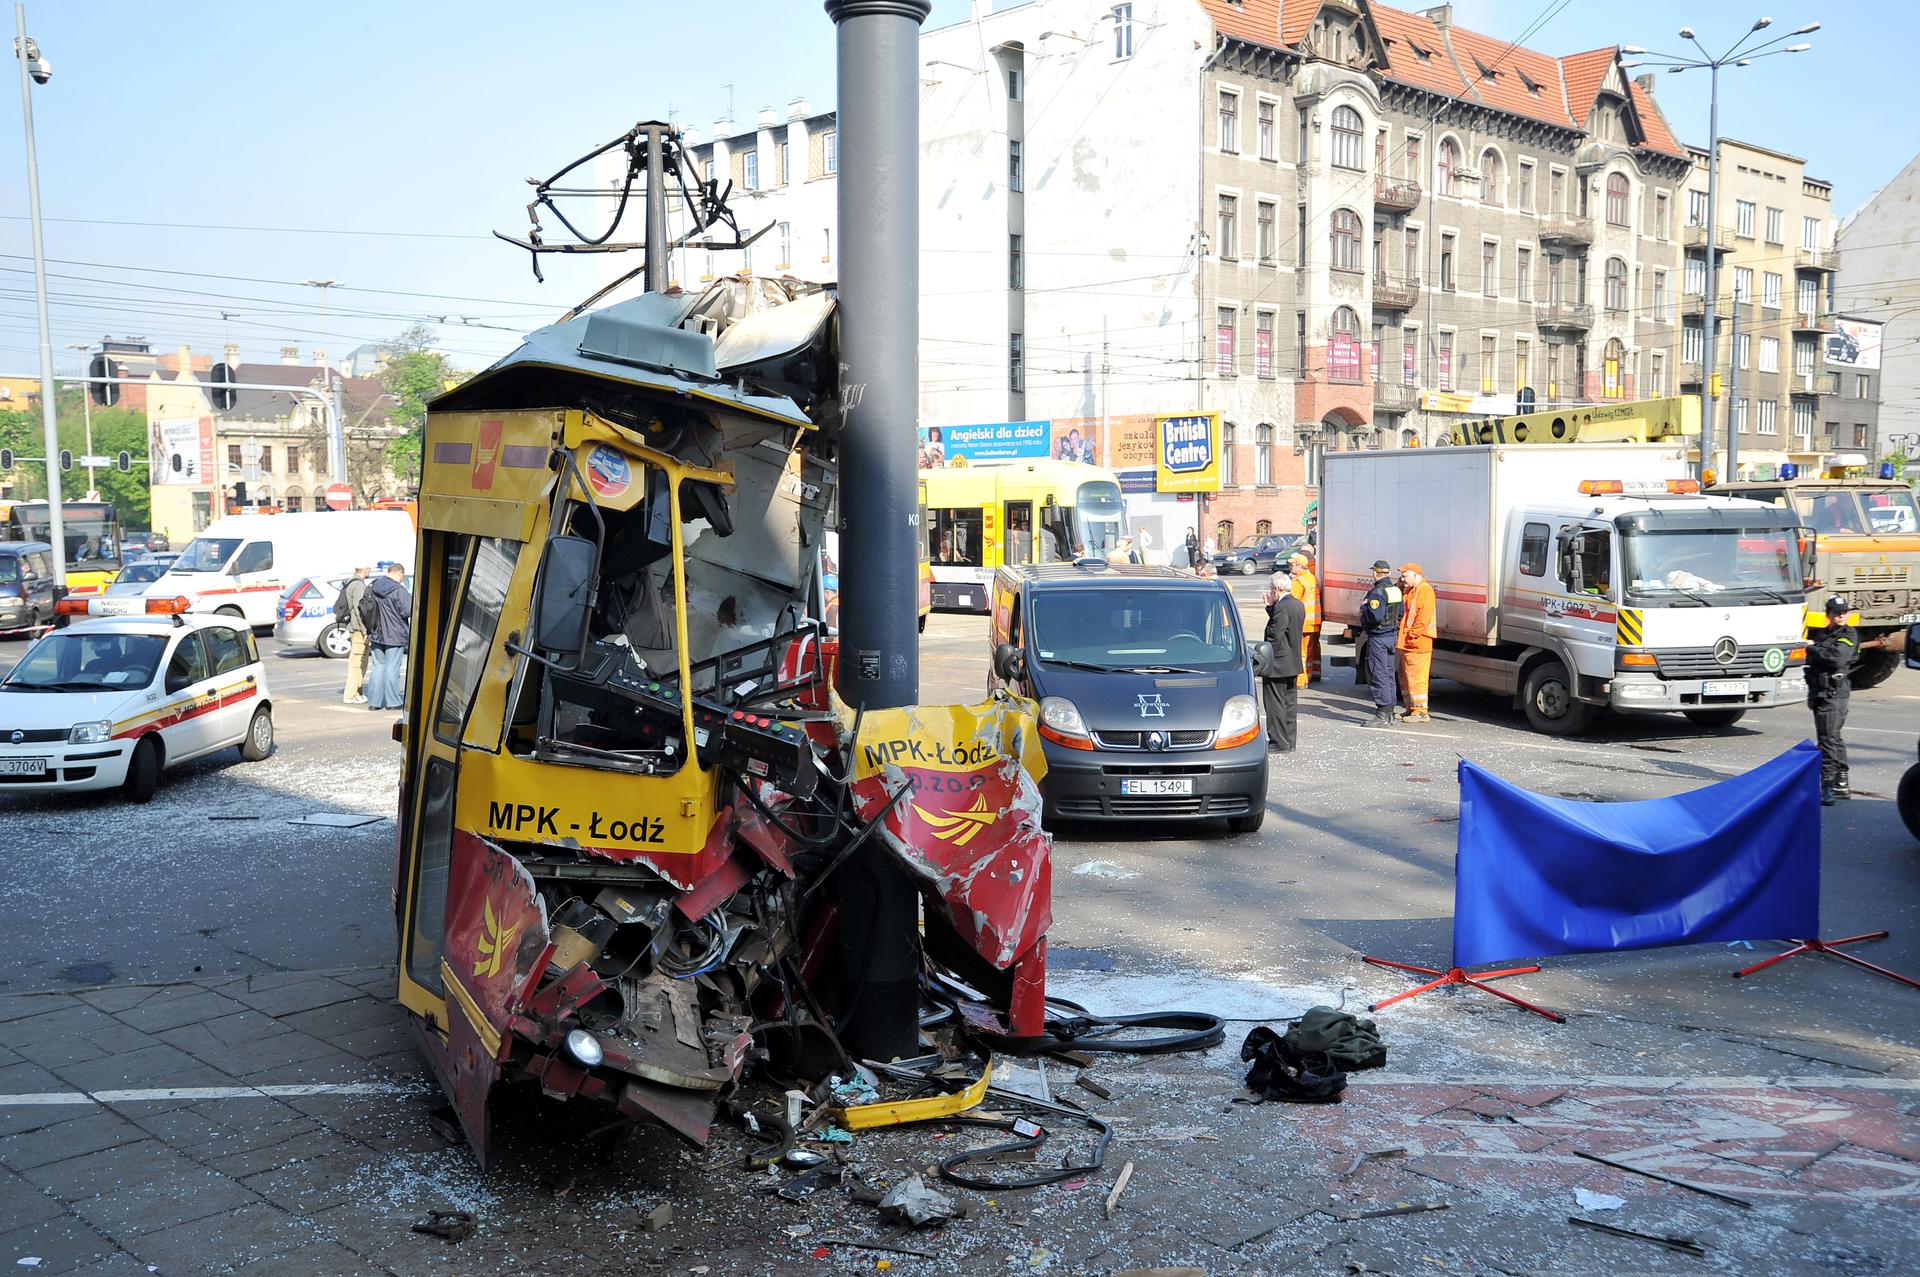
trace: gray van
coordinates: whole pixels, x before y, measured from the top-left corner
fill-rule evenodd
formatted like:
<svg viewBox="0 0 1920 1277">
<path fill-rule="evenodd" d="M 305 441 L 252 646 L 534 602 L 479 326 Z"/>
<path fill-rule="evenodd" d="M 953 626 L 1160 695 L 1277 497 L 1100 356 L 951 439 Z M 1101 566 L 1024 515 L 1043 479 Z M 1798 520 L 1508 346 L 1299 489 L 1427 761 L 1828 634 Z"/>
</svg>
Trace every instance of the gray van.
<svg viewBox="0 0 1920 1277">
<path fill-rule="evenodd" d="M 992 683 L 1039 701 L 1039 728 L 1048 769 L 1040 784 L 1046 825 L 1062 820 L 1182 820 L 1221 817 L 1236 834 L 1256 831 L 1264 820 L 1268 765 L 1255 668 L 1255 647 L 1243 634 L 1235 601 L 1223 582 L 1172 569 L 1083 559 L 1074 563 L 999 568 L 991 602 Z"/>
<path fill-rule="evenodd" d="M 0 542 L 0 635 L 34 629 L 52 623 L 56 598 L 51 545 L 37 542 Z"/>
</svg>

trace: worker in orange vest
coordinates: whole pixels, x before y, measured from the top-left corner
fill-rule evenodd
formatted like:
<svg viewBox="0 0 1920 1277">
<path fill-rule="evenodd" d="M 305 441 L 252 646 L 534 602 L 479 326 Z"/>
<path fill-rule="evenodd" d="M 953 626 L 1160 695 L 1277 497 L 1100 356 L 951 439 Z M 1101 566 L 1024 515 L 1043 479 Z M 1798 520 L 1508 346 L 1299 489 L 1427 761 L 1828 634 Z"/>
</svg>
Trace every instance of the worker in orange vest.
<svg viewBox="0 0 1920 1277">
<path fill-rule="evenodd" d="M 1425 580 L 1421 566 L 1411 562 L 1402 566 L 1400 576 L 1404 602 L 1397 643 L 1401 684 L 1407 703 L 1398 718 L 1407 722 L 1429 722 L 1429 679 L 1433 646 L 1438 633 L 1436 596 L 1432 586 Z"/>
<path fill-rule="evenodd" d="M 1291 593 L 1302 601 L 1305 611 L 1301 654 L 1304 668 L 1297 678 L 1297 685 L 1301 687 L 1319 681 L 1321 669 L 1320 631 L 1321 627 L 1321 601 L 1318 581 L 1312 569 L 1312 558 L 1310 552 L 1296 551 L 1291 554 L 1292 580 Z"/>
</svg>

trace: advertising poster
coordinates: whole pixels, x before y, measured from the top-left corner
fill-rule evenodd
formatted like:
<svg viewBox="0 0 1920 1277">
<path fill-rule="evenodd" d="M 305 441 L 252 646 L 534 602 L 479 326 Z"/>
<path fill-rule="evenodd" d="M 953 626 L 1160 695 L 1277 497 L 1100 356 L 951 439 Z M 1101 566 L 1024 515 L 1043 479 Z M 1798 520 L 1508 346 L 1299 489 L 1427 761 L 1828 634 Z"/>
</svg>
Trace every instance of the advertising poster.
<svg viewBox="0 0 1920 1277">
<path fill-rule="evenodd" d="M 1220 420 L 1217 413 L 1157 417 L 1155 427 L 1158 444 L 1155 467 L 1156 491 L 1163 493 L 1188 493 L 1217 492 L 1219 487 Z"/>
<path fill-rule="evenodd" d="M 1045 420 L 922 427 L 919 432 L 919 468 L 939 468 L 960 461 L 970 465 L 1007 461 L 1043 459 L 1048 456 L 1051 423 Z"/>
<path fill-rule="evenodd" d="M 1050 456 L 1054 459 L 1101 465 L 1097 421 L 1075 419 L 1053 422 Z"/>
<path fill-rule="evenodd" d="M 218 484 L 220 480 L 213 463 L 213 431 L 211 417 L 155 418 L 150 428 L 151 483 L 155 485 L 201 485 Z"/>
<path fill-rule="evenodd" d="M 1878 370 L 1881 365 L 1882 325 L 1874 322 L 1843 318 L 1835 320 L 1835 330 L 1825 337 L 1825 363 L 1829 368 L 1862 371 Z"/>
</svg>

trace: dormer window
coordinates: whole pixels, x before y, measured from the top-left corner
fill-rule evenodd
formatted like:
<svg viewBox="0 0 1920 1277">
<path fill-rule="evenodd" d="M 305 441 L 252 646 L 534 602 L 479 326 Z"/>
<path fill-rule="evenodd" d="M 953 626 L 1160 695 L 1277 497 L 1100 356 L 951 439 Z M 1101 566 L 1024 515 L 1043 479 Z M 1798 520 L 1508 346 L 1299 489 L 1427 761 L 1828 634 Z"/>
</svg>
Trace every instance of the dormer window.
<svg viewBox="0 0 1920 1277">
<path fill-rule="evenodd" d="M 1492 80 L 1496 78 L 1497 71 L 1480 58 L 1476 56 L 1474 60 L 1483 80 Z"/>
</svg>

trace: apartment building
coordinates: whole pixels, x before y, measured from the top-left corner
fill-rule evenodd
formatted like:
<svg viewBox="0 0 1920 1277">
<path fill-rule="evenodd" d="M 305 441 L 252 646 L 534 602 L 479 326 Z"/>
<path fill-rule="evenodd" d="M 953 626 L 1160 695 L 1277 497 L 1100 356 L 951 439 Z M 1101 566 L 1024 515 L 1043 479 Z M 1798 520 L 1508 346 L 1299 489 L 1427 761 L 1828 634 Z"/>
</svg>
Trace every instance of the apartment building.
<svg viewBox="0 0 1920 1277">
<path fill-rule="evenodd" d="M 1856 365 L 1869 359 L 1873 368 L 1828 366 L 1827 371 L 1840 373 L 1841 405 L 1829 415 L 1852 439 L 1857 433 L 1848 426 L 1871 425 L 1865 450 L 1848 443 L 1846 447 L 1875 459 L 1902 458 L 1910 474 L 1920 473 L 1920 359 L 1913 353 L 1920 348 L 1920 156 L 1906 162 L 1897 174 L 1839 226 L 1835 239 L 1836 253 L 1844 271 L 1836 275 L 1834 294 L 1837 327 L 1844 331 L 1850 323 L 1874 325 L 1855 341 Z M 1859 388 L 1844 374 L 1870 372 L 1869 388 L 1876 394 L 1872 420 L 1845 398 L 1849 389 Z M 1840 343 L 1837 354 L 1848 355 L 1847 343 Z"/>
<path fill-rule="evenodd" d="M 727 200 L 737 219 L 742 238 L 756 237 L 745 248 L 731 251 L 714 250 L 698 239 L 676 250 L 671 274 L 676 281 L 692 290 L 722 274 L 743 270 L 820 281 L 837 279 L 837 200 L 838 138 L 835 112 L 814 112 L 806 99 L 794 99 L 783 114 L 771 108 L 760 110 L 752 130 L 736 131 L 730 120 L 717 121 L 711 141 L 702 141 L 698 130 L 689 130 L 683 139 L 698 176 L 732 188 Z M 683 230 L 675 230 L 670 216 L 670 231 L 677 239 Z"/>
<path fill-rule="evenodd" d="M 1681 360 L 1683 389 L 1698 394 L 1702 369 L 1707 252 L 1717 255 L 1715 372 L 1720 378 L 1719 396 L 1714 401 L 1715 471 L 1726 476 L 1772 478 L 1784 462 L 1815 473 L 1835 447 L 1832 402 L 1839 389 L 1839 374 L 1826 366 L 1827 343 L 1837 330 L 1832 299 L 1836 266 L 1831 184 L 1806 176 L 1802 159 L 1740 140 L 1720 139 L 1716 220 L 1709 228 L 1707 150 L 1690 147 L 1691 169 L 1686 186 L 1685 266 Z M 1730 465 L 1726 454 L 1729 441 L 1738 449 Z"/>
</svg>

